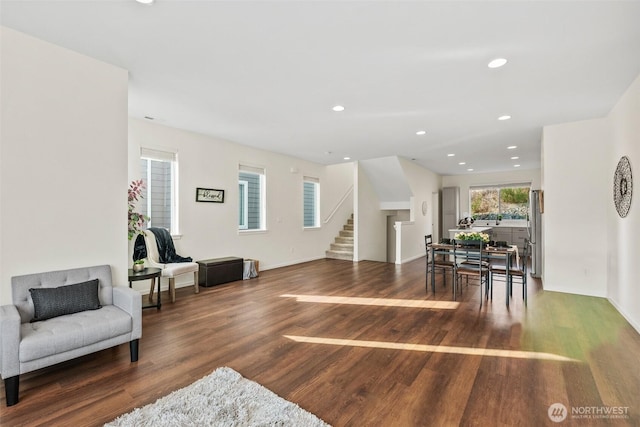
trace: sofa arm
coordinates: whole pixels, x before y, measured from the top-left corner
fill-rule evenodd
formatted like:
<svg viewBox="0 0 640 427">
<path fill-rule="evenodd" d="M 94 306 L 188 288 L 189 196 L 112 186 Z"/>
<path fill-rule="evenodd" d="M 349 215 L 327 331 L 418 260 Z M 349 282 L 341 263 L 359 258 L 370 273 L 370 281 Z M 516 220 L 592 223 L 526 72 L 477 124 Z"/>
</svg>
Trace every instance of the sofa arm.
<svg viewBox="0 0 640 427">
<path fill-rule="evenodd" d="M 132 339 L 139 339 L 142 334 L 142 298 L 140 293 L 130 288 L 121 286 L 113 286 L 113 301 L 114 305 L 131 315 L 133 323 L 132 328 Z"/>
<path fill-rule="evenodd" d="M 19 352 L 19 348 L 21 336 L 21 320 L 17 308 L 13 305 L 0 306 L 0 374 L 3 379 L 9 378 L 20 374 Z"/>
</svg>

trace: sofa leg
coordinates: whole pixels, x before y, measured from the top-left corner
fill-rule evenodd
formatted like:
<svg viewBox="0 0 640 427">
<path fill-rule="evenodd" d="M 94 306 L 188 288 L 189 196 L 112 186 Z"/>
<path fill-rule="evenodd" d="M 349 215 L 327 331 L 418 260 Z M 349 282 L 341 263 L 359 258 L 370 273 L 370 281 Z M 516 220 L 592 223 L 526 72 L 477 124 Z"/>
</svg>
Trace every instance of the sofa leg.
<svg viewBox="0 0 640 427">
<path fill-rule="evenodd" d="M 5 386 L 6 402 L 7 406 L 12 406 L 18 403 L 19 397 L 19 375 L 18 375 L 4 379 Z"/>
<path fill-rule="evenodd" d="M 134 362 L 138 361 L 139 351 L 139 341 L 140 340 L 137 339 L 130 341 L 130 354 L 131 362 Z"/>
<path fill-rule="evenodd" d="M 194 274 L 194 275 L 195 293 L 199 293 L 199 271 L 195 271 Z"/>
</svg>

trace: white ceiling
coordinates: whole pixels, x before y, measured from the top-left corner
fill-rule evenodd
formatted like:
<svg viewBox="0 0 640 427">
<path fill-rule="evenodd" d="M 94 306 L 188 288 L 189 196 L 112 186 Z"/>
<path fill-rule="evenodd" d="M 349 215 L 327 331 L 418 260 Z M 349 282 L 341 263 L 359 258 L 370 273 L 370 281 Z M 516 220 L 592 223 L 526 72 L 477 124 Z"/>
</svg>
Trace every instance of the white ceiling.
<svg viewBox="0 0 640 427">
<path fill-rule="evenodd" d="M 39 1 L 0 1 L 1 24 L 130 70 L 129 113 L 132 117 L 154 116 L 156 122 L 324 164 L 341 163 L 346 155 L 355 161 L 395 155 L 406 157 L 440 174 L 459 174 L 514 170 L 513 155 L 522 169 L 539 168 L 541 128 L 545 125 L 605 116 L 640 71 L 640 1 L 319 1 L 209 1 L 159 0 L 149 7 L 131 0 Z M 488 69 L 487 63 L 498 56 L 510 60 L 500 69 Z M 339 114 L 330 109 L 337 103 L 347 108 Z M 511 121 L 497 121 L 502 114 L 512 115 Z M 427 130 L 426 136 L 416 136 L 417 130 Z"/>
</svg>

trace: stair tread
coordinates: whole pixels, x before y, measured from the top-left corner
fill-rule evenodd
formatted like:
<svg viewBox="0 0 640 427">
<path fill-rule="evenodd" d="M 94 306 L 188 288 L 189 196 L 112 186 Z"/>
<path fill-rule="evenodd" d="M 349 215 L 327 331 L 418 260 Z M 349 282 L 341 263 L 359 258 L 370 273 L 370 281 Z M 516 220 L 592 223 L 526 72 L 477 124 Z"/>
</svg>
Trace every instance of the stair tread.
<svg viewBox="0 0 640 427">
<path fill-rule="evenodd" d="M 345 260 L 353 260 L 354 244 L 354 226 L 353 213 L 347 221 L 342 230 L 339 230 L 339 235 L 335 237 L 335 242 L 331 244 L 330 249 L 325 251 L 326 258 L 331 258 Z"/>
</svg>

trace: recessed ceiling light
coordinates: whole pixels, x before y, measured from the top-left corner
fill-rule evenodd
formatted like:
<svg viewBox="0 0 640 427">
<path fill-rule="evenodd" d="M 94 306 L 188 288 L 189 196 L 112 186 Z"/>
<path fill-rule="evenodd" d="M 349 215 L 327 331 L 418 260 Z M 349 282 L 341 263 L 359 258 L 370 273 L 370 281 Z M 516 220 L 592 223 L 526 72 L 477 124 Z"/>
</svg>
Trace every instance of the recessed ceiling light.
<svg viewBox="0 0 640 427">
<path fill-rule="evenodd" d="M 449 157 L 453 157 L 456 155 L 454 153 L 450 153 L 446 155 Z"/>
<path fill-rule="evenodd" d="M 511 150 L 517 148 L 517 146 L 513 145 L 512 146 L 508 146 L 507 149 Z"/>
<path fill-rule="evenodd" d="M 464 165 L 467 163 L 465 162 L 459 162 L 459 165 Z"/>
<path fill-rule="evenodd" d="M 503 58 L 497 58 L 493 60 L 488 64 L 489 69 L 490 68 L 498 68 L 504 66 L 507 62 L 507 60 Z"/>
<path fill-rule="evenodd" d="M 417 130 L 416 135 L 425 135 L 426 133 L 426 131 L 422 130 L 418 131 Z"/>
<path fill-rule="evenodd" d="M 144 4 L 151 4 L 155 1 L 153 0 L 135 0 L 139 3 Z"/>
<path fill-rule="evenodd" d="M 519 159 L 519 156 L 515 156 L 511 157 L 511 160 L 515 160 Z"/>
<path fill-rule="evenodd" d="M 518 164 L 515 164 L 514 167 L 519 167 L 522 165 Z"/>
<path fill-rule="evenodd" d="M 474 169 L 472 168 L 468 168 L 467 171 L 474 171 Z"/>
<path fill-rule="evenodd" d="M 345 110 L 345 107 L 340 105 L 337 105 L 333 107 L 332 110 L 336 112 L 340 112 Z"/>
<path fill-rule="evenodd" d="M 511 119 L 511 116 L 509 115 L 503 115 L 499 117 L 498 116 L 498 120 L 503 121 Z"/>
<path fill-rule="evenodd" d="M 342 159 L 346 160 L 350 160 L 351 158 L 347 156 L 346 156 Z"/>
</svg>

